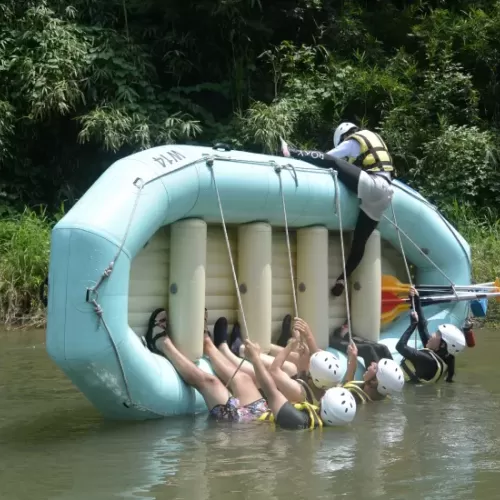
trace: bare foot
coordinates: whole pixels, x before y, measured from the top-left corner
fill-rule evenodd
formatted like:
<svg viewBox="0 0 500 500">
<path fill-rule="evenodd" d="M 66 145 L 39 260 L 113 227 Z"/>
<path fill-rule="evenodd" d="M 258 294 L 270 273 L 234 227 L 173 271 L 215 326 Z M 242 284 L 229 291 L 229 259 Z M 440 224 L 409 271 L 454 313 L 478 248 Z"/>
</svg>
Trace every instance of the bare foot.
<svg viewBox="0 0 500 500">
<path fill-rule="evenodd" d="M 165 351 L 170 351 L 173 346 L 172 340 L 169 336 L 165 336 L 157 339 L 155 343 L 155 346 L 160 352 Z"/>
<path fill-rule="evenodd" d="M 213 344 L 212 340 L 208 334 L 206 334 L 204 335 L 203 346 L 203 351 L 205 355 L 208 355 L 210 350 L 215 348 L 214 344 Z"/>
</svg>

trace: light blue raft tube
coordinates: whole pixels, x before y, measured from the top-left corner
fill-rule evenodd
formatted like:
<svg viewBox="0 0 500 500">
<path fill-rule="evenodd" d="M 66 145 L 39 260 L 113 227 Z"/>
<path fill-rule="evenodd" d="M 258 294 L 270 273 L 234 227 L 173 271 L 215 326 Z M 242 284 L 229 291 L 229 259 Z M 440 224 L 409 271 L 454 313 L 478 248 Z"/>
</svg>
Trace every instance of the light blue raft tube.
<svg viewBox="0 0 500 500">
<path fill-rule="evenodd" d="M 138 153 L 117 161 L 106 171 L 52 230 L 49 278 L 47 349 L 51 358 L 104 416 L 113 419 L 145 419 L 207 411 L 202 395 L 185 384 L 167 360 L 148 351 L 128 324 L 129 278 L 132 260 L 160 228 L 185 218 L 200 218 L 209 223 L 222 223 L 213 180 L 215 176 L 227 224 L 241 224 L 253 221 L 267 221 L 274 227 L 283 225 L 280 185 L 275 169 L 276 165 L 289 166 L 290 175 L 281 175 L 289 226 L 295 228 L 321 224 L 331 230 L 339 230 L 339 219 L 333 208 L 336 194 L 335 184 L 329 171 L 292 159 L 194 146 L 162 146 Z M 471 278 L 470 250 L 466 241 L 422 196 L 396 180 L 393 204 L 399 228 L 412 239 L 402 236 L 404 255 L 416 268 L 416 283 L 442 285 L 456 284 L 469 285 Z M 425 307 L 430 332 L 445 321 L 461 327 L 468 312 L 468 305 L 465 301 Z M 343 229 L 353 231 L 360 201 L 339 182 L 339 193 Z M 408 315 L 404 314 L 379 335 L 399 360 L 393 346 L 408 325 Z M 381 238 L 400 248 L 397 230 L 387 219 L 382 219 L 379 228 Z M 114 260 L 114 267 L 107 278 L 102 274 Z M 97 293 L 88 292 L 102 277 Z M 203 369 L 212 370 L 203 358 L 199 364 Z M 334 350 L 344 361 L 346 356 Z M 359 377 L 363 369 L 360 363 L 358 370 Z"/>
</svg>

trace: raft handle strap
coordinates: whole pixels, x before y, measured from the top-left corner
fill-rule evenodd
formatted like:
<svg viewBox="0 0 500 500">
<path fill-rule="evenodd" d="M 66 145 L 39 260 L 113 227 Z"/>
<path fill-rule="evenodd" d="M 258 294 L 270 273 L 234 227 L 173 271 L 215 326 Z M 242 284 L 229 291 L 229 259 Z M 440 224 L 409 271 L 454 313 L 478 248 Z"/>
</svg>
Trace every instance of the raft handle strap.
<svg viewBox="0 0 500 500">
<path fill-rule="evenodd" d="M 409 237 L 407 233 L 403 230 L 394 222 L 384 214 L 383 217 L 385 219 L 392 225 L 397 229 L 398 233 L 402 234 L 419 252 L 423 257 L 429 261 L 431 265 L 433 265 L 440 274 L 449 282 L 452 289 L 455 295 L 457 296 L 457 291 L 456 291 L 454 282 L 446 275 L 444 271 L 443 271 L 433 262 L 431 258 L 427 256 L 425 252 Z"/>
<path fill-rule="evenodd" d="M 119 248 L 111 262 L 109 263 L 108 267 L 104 270 L 96 284 L 91 288 L 87 288 L 86 298 L 86 302 L 89 302 L 89 293 L 97 293 L 97 291 L 104 281 L 107 278 L 111 275 L 117 260 L 120 256 L 128 236 L 135 213 L 137 208 L 141 193 L 143 189 L 146 184 L 141 178 L 136 178 L 133 183 L 134 186 L 138 188 L 137 194 L 134 203 L 131 213 L 129 217 L 125 232 L 123 237 Z"/>
<path fill-rule="evenodd" d="M 122 403 L 127 409 L 132 407 L 141 411 L 146 411 L 154 414 L 158 416 L 167 416 L 144 406 L 134 403 L 131 393 L 123 362 L 120 355 L 118 347 L 104 318 L 102 308 L 95 298 L 89 301 L 93 305 L 94 311 L 98 317 L 98 321 L 101 321 L 111 342 L 112 347 L 118 362 L 123 381 L 124 383 L 128 401 Z M 87 289 L 87 297 L 92 290 L 91 289 Z"/>
<path fill-rule="evenodd" d="M 298 188 L 298 178 L 294 165 L 288 164 L 284 166 L 275 165 L 274 169 L 279 179 L 282 204 L 284 218 L 285 232 L 288 256 L 291 284 L 294 309 L 294 317 L 297 318 L 299 317 L 297 296 L 295 279 L 293 269 L 293 263 L 292 259 L 290 239 L 288 221 L 285 198 L 281 173 L 283 169 L 291 169 L 295 184 Z M 306 348 L 301 335 L 299 339 L 301 349 Z"/>
<path fill-rule="evenodd" d="M 292 291 L 294 310 L 294 317 L 299 317 L 298 312 L 298 306 L 297 297 L 293 267 L 289 230 L 287 214 L 285 198 L 282 179 L 281 175 L 282 167 L 276 165 L 275 171 L 278 176 L 280 187 L 280 192 L 282 203 L 285 231 L 289 265 L 291 283 L 292 287 Z M 296 186 L 298 185 L 296 177 L 295 176 Z"/>
<path fill-rule="evenodd" d="M 347 281 L 346 272 L 345 249 L 344 250 L 343 230 L 340 199 L 340 190 L 338 182 L 338 172 L 333 168 L 329 170 L 334 181 L 335 187 L 335 200 L 336 212 L 338 216 L 339 220 L 339 228 L 341 247 L 341 252 L 343 271 L 345 286 L 346 308 L 347 317 L 348 325 L 348 331 L 349 343 L 352 344 L 353 342 L 352 337 L 351 322 L 351 318 L 349 300 L 349 289 Z"/>
<path fill-rule="evenodd" d="M 232 254 L 229 238 L 225 221 L 223 209 L 214 171 L 213 166 L 214 164 L 213 159 L 209 158 L 205 163 L 210 170 L 217 198 L 221 218 L 222 226 L 226 243 L 231 269 L 239 306 L 241 312 L 243 325 L 247 339 L 249 339 L 248 329 L 239 286 Z M 226 384 L 227 389 L 246 359 L 244 356 L 237 368 Z"/>
<path fill-rule="evenodd" d="M 391 197 L 390 204 L 393 216 L 394 224 L 398 237 L 400 248 L 401 253 L 405 266 L 407 274 L 408 282 L 412 288 L 414 286 L 413 283 L 408 263 L 406 257 L 401 237 L 400 232 L 399 226 L 398 226 L 395 212 L 392 199 Z M 411 296 L 412 309 L 415 311 L 415 303 L 414 296 Z M 416 333 L 414 334 L 415 340 L 415 349 L 417 349 L 417 337 Z"/>
</svg>

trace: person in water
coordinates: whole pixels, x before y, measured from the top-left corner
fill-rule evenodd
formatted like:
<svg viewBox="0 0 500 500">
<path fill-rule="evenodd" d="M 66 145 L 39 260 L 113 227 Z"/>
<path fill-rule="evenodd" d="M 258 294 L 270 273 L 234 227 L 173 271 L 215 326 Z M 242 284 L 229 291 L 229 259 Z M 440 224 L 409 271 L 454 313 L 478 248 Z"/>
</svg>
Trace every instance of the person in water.
<svg viewBox="0 0 500 500">
<path fill-rule="evenodd" d="M 463 351 L 466 345 L 465 337 L 461 330 L 452 324 L 440 324 L 437 331 L 430 335 L 427 328 L 427 323 L 423 313 L 419 295 L 413 286 L 410 291 L 410 297 L 414 298 L 415 310 L 411 312 L 411 323 L 396 345 L 397 352 L 404 358 L 401 364 L 407 382 L 428 384 L 437 382 L 446 375 L 446 382 L 453 382 L 455 371 L 455 355 Z M 415 349 L 408 346 L 409 339 L 417 327 L 421 341 L 425 347 L 421 349 Z"/>
<path fill-rule="evenodd" d="M 368 365 L 361 381 L 355 381 L 354 378 L 357 366 L 357 360 L 358 350 L 355 343 L 351 343 L 348 348 L 348 364 L 347 371 L 343 387 L 351 392 L 355 398 L 358 404 L 382 400 L 403 390 L 405 380 L 403 372 L 399 366 L 393 359 L 383 358 L 377 362 L 373 362 Z"/>
<path fill-rule="evenodd" d="M 342 382 L 345 373 L 338 360 L 332 353 L 319 349 L 309 326 L 304 320 L 296 317 L 294 328 L 295 332 L 285 348 L 278 348 L 275 358 L 260 352 L 260 360 L 271 375 L 280 392 L 292 403 L 299 403 L 306 402 L 317 406 L 327 390 L 338 385 Z M 234 364 L 239 365 L 242 360 L 234 352 L 233 346 L 241 344 L 238 340 L 241 335 L 240 330 L 233 329 L 232 338 L 228 338 L 228 327 L 226 318 L 219 318 L 214 327 L 214 343 L 225 356 Z M 241 368 L 246 373 L 251 376 L 255 383 L 260 387 L 253 365 L 244 361 Z M 240 352 L 241 357 L 246 357 L 246 349 L 244 345 Z M 287 317 L 284 318 L 284 327 L 288 325 Z M 288 362 L 286 358 L 293 359 L 293 362 Z M 288 363 L 286 371 L 283 366 Z"/>
<path fill-rule="evenodd" d="M 366 363 L 367 368 L 361 381 L 355 381 L 354 378 L 357 367 L 358 348 L 353 342 L 347 349 L 348 360 L 347 371 L 342 371 L 336 357 L 331 353 L 318 349 L 311 331 L 306 322 L 297 317 L 294 327 L 303 337 L 310 350 L 316 350 L 316 354 L 311 357 L 311 364 L 307 373 L 301 373 L 296 377 L 290 377 L 282 373 L 280 378 L 273 377 L 279 387 L 281 382 L 287 389 L 282 392 L 288 396 L 289 401 L 304 401 L 315 404 L 320 400 L 327 387 L 335 387 L 344 379 L 343 387 L 349 390 L 359 404 L 384 399 L 389 395 L 393 395 L 402 391 L 404 386 L 404 375 L 400 367 L 392 358 L 390 351 L 386 348 L 387 357 L 379 357 L 377 361 Z M 276 357 L 274 362 L 279 365 L 281 361 L 291 349 L 294 343 L 293 340 Z M 328 356 L 328 364 L 323 362 L 323 353 L 330 355 L 334 362 Z M 338 368 L 332 373 L 331 367 Z M 271 367 L 271 374 L 275 367 Z M 303 392 L 298 391 L 303 387 Z"/>
<path fill-rule="evenodd" d="M 279 390 L 260 359 L 260 347 L 246 340 L 245 344 L 248 355 L 254 367 L 256 377 L 266 397 L 263 397 L 249 375 L 241 370 L 237 370 L 237 365 L 228 360 L 214 345 L 208 331 L 204 332 L 204 355 L 209 358 L 216 376 L 202 370 L 194 363 L 187 358 L 175 347 L 166 328 L 154 336 L 155 350 L 163 354 L 172 364 L 183 380 L 201 393 L 209 410 L 209 417 L 217 421 L 248 422 L 259 420 L 273 422 L 286 429 L 311 429 L 328 425 L 341 425 L 351 422 L 356 412 L 356 403 L 346 390 L 340 389 L 340 392 L 326 393 L 319 408 L 308 404 L 299 404 L 291 405 Z M 163 314 L 165 310 L 158 312 Z"/>
<path fill-rule="evenodd" d="M 340 296 L 345 289 L 345 282 L 361 262 L 368 239 L 377 226 L 384 212 L 390 205 L 393 197 L 392 176 L 394 170 L 392 158 L 385 143 L 378 134 L 368 130 L 361 129 L 351 122 L 343 122 L 335 129 L 333 141 L 335 147 L 327 153 L 292 149 L 282 140 L 282 152 L 284 156 L 297 158 L 323 168 L 331 168 L 337 171 L 338 177 L 343 184 L 360 199 L 360 210 L 354 231 L 350 254 L 346 262 L 346 277 L 342 272 L 338 277 L 335 284 L 331 290 L 332 296 Z"/>
<path fill-rule="evenodd" d="M 261 416 L 258 420 L 272 422 L 286 429 L 314 429 L 324 425 L 331 426 L 345 425 L 353 421 L 357 408 L 355 399 L 349 391 L 340 387 L 329 388 L 321 399 L 318 406 L 312 405 L 306 402 L 292 404 L 279 390 L 272 377 L 265 367 L 260 356 L 260 347 L 247 339 L 244 344 L 247 356 L 254 366 L 256 377 L 267 399 L 270 409 Z"/>
<path fill-rule="evenodd" d="M 361 337 L 356 336 L 352 336 L 352 340 L 355 344 L 360 355 L 363 359 L 365 363 L 365 366 L 370 366 L 373 362 L 378 363 L 383 358 L 392 359 L 392 355 L 388 347 L 384 344 L 370 341 Z M 349 331 L 347 321 L 342 325 L 335 329 L 329 339 L 329 346 L 342 352 L 348 355 L 348 348 L 350 344 L 349 340 L 347 340 Z"/>
</svg>

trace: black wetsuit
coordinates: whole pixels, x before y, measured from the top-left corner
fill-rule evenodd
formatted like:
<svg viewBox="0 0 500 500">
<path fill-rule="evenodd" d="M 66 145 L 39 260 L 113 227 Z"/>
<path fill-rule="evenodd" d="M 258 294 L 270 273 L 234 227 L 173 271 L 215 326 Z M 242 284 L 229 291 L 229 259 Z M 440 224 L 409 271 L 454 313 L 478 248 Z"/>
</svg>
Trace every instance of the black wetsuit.
<svg viewBox="0 0 500 500">
<path fill-rule="evenodd" d="M 439 369 L 435 356 L 439 356 L 439 353 L 432 353 L 427 350 L 418 350 L 407 345 L 411 336 L 417 327 L 422 344 L 426 346 L 430 336 L 427 327 L 427 322 L 423 314 L 419 296 L 414 296 L 415 310 L 418 316 L 418 323 L 412 318 L 410 326 L 405 331 L 396 345 L 396 349 L 399 354 L 412 363 L 415 368 L 415 374 L 418 379 L 429 381 L 435 377 Z"/>
<path fill-rule="evenodd" d="M 352 192 L 357 196 L 359 180 L 361 173 L 363 169 L 348 162 L 328 154 L 317 151 L 308 151 L 293 149 L 288 149 L 291 156 L 322 168 L 333 169 L 337 171 L 339 180 Z M 357 267 L 363 258 L 366 244 L 370 236 L 377 226 L 378 222 L 369 217 L 364 211 L 360 209 L 354 232 L 350 253 L 346 263 L 346 277 L 348 278 Z M 338 278 L 338 280 L 344 279 L 343 272 Z"/>
<path fill-rule="evenodd" d="M 384 358 L 393 359 L 390 351 L 386 345 L 370 341 L 357 337 L 353 337 L 353 340 L 358 350 L 358 354 L 362 357 L 365 363 L 365 367 L 368 368 L 372 362 L 377 362 Z M 349 341 L 339 338 L 335 336 L 331 336 L 329 340 L 329 346 L 347 354 L 348 352 Z"/>
</svg>

